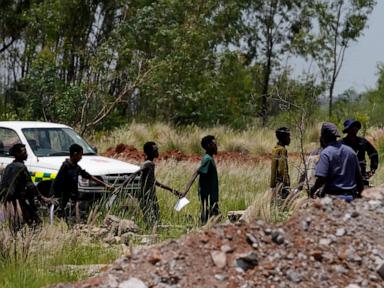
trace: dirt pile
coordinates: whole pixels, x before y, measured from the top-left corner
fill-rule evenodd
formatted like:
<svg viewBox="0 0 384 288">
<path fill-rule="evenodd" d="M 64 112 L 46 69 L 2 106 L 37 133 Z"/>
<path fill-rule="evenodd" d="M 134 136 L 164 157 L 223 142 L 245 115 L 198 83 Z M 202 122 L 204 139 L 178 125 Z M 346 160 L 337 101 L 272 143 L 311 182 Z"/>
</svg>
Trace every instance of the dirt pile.
<svg viewBox="0 0 384 288">
<path fill-rule="evenodd" d="M 311 203 L 309 207 L 283 225 L 273 226 L 260 221 L 247 225 L 243 223 L 217 225 L 211 229 L 188 235 L 178 240 L 169 241 L 160 245 L 134 250 L 116 261 L 109 270 L 94 278 L 73 284 L 61 284 L 57 286 L 63 288 L 84 287 L 174 287 L 240 287 L 244 288 L 259 287 L 384 287 L 384 281 L 384 200 L 368 199 L 357 200 L 350 204 L 330 198 L 325 198 Z"/>
<path fill-rule="evenodd" d="M 102 155 L 108 157 L 112 157 L 121 160 L 136 163 L 142 162 L 144 158 L 144 154 L 133 146 L 120 143 L 115 147 L 111 147 L 106 150 Z M 221 162 L 226 161 L 242 163 L 253 163 L 263 161 L 270 161 L 271 156 L 269 153 L 253 157 L 247 153 L 238 152 L 230 151 L 219 151 L 215 158 L 217 162 Z M 190 154 L 175 150 L 170 151 L 161 152 L 158 160 L 165 160 L 186 161 L 199 162 L 201 159 L 201 155 L 197 154 Z M 289 153 L 289 157 L 294 158 L 300 157 L 299 153 Z"/>
</svg>

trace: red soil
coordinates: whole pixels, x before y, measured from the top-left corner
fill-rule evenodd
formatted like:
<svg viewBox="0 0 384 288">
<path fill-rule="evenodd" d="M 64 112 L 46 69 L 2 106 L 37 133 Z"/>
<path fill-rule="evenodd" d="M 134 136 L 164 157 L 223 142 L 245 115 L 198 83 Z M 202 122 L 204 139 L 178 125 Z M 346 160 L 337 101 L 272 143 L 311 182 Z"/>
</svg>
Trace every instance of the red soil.
<svg viewBox="0 0 384 288">
<path fill-rule="evenodd" d="M 140 151 L 133 146 L 120 143 L 115 147 L 111 147 L 106 150 L 103 154 L 104 156 L 116 158 L 123 160 L 139 163 L 143 161 L 144 157 L 144 153 Z M 264 161 L 270 161 L 270 153 L 263 154 L 256 157 L 250 155 L 245 153 L 229 151 L 219 151 L 215 158 L 217 162 L 227 162 L 254 163 Z M 197 154 L 190 154 L 175 150 L 167 151 L 163 153 L 160 153 L 159 160 L 167 160 L 171 159 L 177 161 L 184 161 L 199 162 L 201 159 L 201 155 Z M 301 154 L 297 153 L 289 153 L 289 158 L 299 158 Z"/>
</svg>

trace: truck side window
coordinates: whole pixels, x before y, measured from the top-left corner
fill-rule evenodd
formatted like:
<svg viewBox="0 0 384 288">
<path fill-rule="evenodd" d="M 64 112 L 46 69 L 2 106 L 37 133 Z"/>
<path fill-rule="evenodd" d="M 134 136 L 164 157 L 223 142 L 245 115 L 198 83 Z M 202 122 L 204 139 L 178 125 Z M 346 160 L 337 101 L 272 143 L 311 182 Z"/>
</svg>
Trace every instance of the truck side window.
<svg viewBox="0 0 384 288">
<path fill-rule="evenodd" d="M 13 145 L 17 143 L 21 143 L 20 139 L 16 132 L 14 130 L 7 128 L 1 128 L 0 126 L 0 157 L 10 157 L 9 154 L 9 150 Z"/>
</svg>

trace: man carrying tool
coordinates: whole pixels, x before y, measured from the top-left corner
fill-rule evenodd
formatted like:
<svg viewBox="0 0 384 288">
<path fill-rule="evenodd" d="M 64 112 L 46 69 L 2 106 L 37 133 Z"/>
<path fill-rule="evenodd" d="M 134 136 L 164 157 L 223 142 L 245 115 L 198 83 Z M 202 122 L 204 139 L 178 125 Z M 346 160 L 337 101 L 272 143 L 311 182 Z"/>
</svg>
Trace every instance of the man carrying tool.
<svg viewBox="0 0 384 288">
<path fill-rule="evenodd" d="M 342 139 L 342 143 L 352 148 L 357 154 L 358 160 L 359 160 L 360 168 L 364 183 L 364 185 L 369 186 L 369 178 L 373 176 L 378 167 L 379 160 L 377 151 L 373 145 L 366 139 L 362 137 L 357 136 L 358 131 L 361 129 L 361 123 L 353 119 L 349 119 L 344 122 L 344 128 L 343 133 L 348 134 Z M 366 169 L 367 164 L 366 161 L 366 153 L 370 160 L 370 171 L 367 172 Z"/>
<path fill-rule="evenodd" d="M 41 194 L 33 183 L 30 175 L 24 163 L 28 156 L 26 149 L 24 144 L 19 143 L 12 146 L 9 154 L 15 157 L 15 160 L 6 167 L 2 176 L 0 188 L 0 194 L 1 202 L 4 202 L 6 217 L 10 222 L 11 228 L 15 231 L 19 230 L 23 224 L 33 227 L 41 223 L 37 208 L 34 202 L 36 197 L 41 203 L 51 204 L 55 202 L 53 199 L 44 197 Z"/>
<path fill-rule="evenodd" d="M 199 196 L 201 203 L 201 223 L 204 224 L 208 221 L 209 218 L 214 216 L 219 215 L 219 208 L 218 204 L 219 198 L 219 188 L 218 175 L 215 161 L 214 160 L 214 155 L 216 155 L 218 151 L 217 145 L 215 137 L 211 135 L 207 135 L 201 139 L 201 147 L 205 150 L 206 154 L 202 158 L 200 166 L 194 173 L 189 180 L 186 186 L 185 190 L 183 194 L 185 196 L 189 191 L 196 178 L 199 176 L 199 186 L 198 190 Z"/>
<path fill-rule="evenodd" d="M 141 173 L 140 181 L 141 187 L 140 191 L 136 197 L 137 198 L 144 217 L 144 221 L 150 226 L 155 227 L 159 223 L 160 219 L 160 211 L 157 197 L 156 192 L 156 186 L 168 191 L 180 198 L 182 194 L 176 190 L 169 187 L 161 183 L 156 179 L 155 174 L 155 166 L 154 159 L 159 156 L 158 148 L 155 142 L 149 141 L 144 144 L 143 148 L 145 155 L 145 160 L 140 169 L 134 173 L 129 177 L 124 185 L 126 185 L 130 182 L 140 173 Z"/>
<path fill-rule="evenodd" d="M 349 147 L 337 141 L 337 137 L 341 137 L 335 124 L 331 123 L 323 123 L 321 130 L 320 143 L 324 149 L 321 152 L 319 162 L 317 163 L 315 175 L 316 175 L 316 181 L 310 190 L 310 196 L 314 198 L 323 196 L 324 194 L 333 195 L 346 200 L 349 201 L 359 196 L 363 189 L 363 183 L 358 160 L 355 152 Z M 321 195 L 318 194 L 318 189 L 322 187 L 324 184 L 324 188 Z"/>
</svg>

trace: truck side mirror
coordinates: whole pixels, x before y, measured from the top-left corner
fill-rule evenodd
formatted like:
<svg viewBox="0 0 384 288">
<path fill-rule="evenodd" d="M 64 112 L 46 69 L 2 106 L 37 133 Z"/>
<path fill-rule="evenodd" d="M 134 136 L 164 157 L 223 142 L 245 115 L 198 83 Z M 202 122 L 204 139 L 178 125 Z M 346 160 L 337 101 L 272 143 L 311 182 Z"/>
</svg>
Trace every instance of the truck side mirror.
<svg viewBox="0 0 384 288">
<path fill-rule="evenodd" d="M 92 148 L 96 154 L 97 152 L 98 154 L 98 150 L 96 146 L 93 146 Z"/>
</svg>

